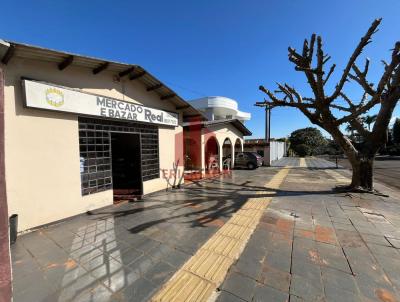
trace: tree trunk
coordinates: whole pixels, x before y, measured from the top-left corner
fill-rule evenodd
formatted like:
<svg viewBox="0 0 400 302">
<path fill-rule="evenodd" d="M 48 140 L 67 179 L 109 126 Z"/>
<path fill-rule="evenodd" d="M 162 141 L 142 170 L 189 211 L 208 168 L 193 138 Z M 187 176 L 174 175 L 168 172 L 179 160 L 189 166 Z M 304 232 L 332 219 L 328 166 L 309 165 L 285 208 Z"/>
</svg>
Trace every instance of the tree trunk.
<svg viewBox="0 0 400 302">
<path fill-rule="evenodd" d="M 368 191 L 373 191 L 373 167 L 374 157 L 365 157 L 363 158 L 358 158 L 354 160 L 350 160 L 352 167 L 352 177 L 351 188 L 356 189 L 360 189 Z"/>
</svg>

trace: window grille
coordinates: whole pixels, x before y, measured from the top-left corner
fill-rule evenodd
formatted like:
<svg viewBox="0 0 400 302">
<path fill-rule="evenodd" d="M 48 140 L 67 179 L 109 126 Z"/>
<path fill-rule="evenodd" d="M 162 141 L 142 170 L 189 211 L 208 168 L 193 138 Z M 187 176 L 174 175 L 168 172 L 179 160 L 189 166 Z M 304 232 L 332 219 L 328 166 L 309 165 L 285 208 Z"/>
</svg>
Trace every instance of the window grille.
<svg viewBox="0 0 400 302">
<path fill-rule="evenodd" d="M 159 164 L 158 126 L 129 122 L 122 122 L 89 118 L 83 117 L 78 117 L 79 127 L 80 164 L 81 174 L 81 191 L 82 195 L 86 195 L 111 189 L 112 185 L 111 132 L 119 132 L 140 134 L 141 146 L 142 181 L 146 181 L 160 177 Z"/>
</svg>

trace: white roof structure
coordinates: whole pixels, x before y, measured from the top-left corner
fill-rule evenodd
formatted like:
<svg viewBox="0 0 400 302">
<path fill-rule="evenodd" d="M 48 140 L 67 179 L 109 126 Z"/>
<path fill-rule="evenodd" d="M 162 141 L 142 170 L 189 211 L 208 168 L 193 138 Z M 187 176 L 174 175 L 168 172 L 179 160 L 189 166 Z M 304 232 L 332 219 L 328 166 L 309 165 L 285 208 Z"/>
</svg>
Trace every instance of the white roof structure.
<svg viewBox="0 0 400 302">
<path fill-rule="evenodd" d="M 193 107 L 200 111 L 211 121 L 215 120 L 228 119 L 235 119 L 239 120 L 243 123 L 251 118 L 251 114 L 246 112 L 239 111 L 237 101 L 226 97 L 218 96 L 211 96 L 193 100 L 189 102 Z"/>
</svg>

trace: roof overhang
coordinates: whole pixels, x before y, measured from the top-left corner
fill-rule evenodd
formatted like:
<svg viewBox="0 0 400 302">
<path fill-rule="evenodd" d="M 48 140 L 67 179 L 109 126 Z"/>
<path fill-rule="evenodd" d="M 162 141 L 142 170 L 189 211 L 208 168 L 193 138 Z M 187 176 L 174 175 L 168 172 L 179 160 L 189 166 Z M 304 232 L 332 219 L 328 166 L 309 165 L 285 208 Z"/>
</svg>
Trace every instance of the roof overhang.
<svg viewBox="0 0 400 302">
<path fill-rule="evenodd" d="M 139 81 L 146 87 L 147 92 L 154 92 L 158 94 L 161 101 L 168 101 L 175 105 L 176 110 L 182 111 L 184 121 L 188 117 L 196 116 L 200 120 L 207 120 L 200 111 L 196 109 L 183 99 L 174 91 L 151 74 L 141 66 L 133 64 L 128 64 L 75 54 L 48 49 L 10 41 L 5 41 L 0 39 L 0 63 L 7 64 L 15 57 L 54 63 L 56 68 L 63 70 L 71 66 L 76 66 L 91 69 L 94 77 L 97 74 L 106 70 L 110 72 L 115 73 L 115 77 L 121 78 L 125 77 L 132 81 Z"/>
<path fill-rule="evenodd" d="M 208 128 L 214 126 L 222 125 L 226 125 L 229 124 L 233 126 L 243 134 L 243 136 L 248 136 L 252 135 L 252 133 L 240 120 L 236 119 L 225 119 L 223 120 L 205 121 L 201 121 L 187 122 L 183 124 L 184 127 L 188 127 L 192 125 L 201 125 L 203 129 L 204 128 Z"/>
</svg>

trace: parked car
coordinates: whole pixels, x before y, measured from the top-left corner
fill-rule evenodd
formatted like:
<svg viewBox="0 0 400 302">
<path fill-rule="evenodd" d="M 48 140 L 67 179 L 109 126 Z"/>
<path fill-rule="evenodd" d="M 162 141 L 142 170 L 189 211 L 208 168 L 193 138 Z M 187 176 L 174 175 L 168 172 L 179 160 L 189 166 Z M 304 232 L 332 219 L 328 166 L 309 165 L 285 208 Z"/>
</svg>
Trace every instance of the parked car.
<svg viewBox="0 0 400 302">
<path fill-rule="evenodd" d="M 263 161 L 262 157 L 258 154 L 254 152 L 240 152 L 242 153 L 237 153 L 235 156 L 235 160 L 234 164 L 235 168 L 242 168 L 255 169 L 262 165 Z"/>
</svg>

